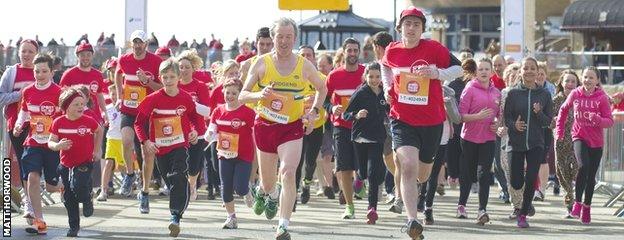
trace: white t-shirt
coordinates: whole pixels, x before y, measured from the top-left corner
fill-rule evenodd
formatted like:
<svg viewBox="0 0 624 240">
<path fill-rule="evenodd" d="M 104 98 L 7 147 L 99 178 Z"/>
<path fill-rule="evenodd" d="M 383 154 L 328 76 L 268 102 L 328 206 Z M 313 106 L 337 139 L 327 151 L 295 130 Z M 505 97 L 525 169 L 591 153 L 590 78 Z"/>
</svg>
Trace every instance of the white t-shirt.
<svg viewBox="0 0 624 240">
<path fill-rule="evenodd" d="M 110 139 L 121 140 L 120 123 L 121 125 L 121 115 L 119 111 L 117 110 L 113 104 L 110 104 L 106 106 L 106 109 L 109 120 L 109 128 L 106 134 L 107 139 Z"/>
</svg>

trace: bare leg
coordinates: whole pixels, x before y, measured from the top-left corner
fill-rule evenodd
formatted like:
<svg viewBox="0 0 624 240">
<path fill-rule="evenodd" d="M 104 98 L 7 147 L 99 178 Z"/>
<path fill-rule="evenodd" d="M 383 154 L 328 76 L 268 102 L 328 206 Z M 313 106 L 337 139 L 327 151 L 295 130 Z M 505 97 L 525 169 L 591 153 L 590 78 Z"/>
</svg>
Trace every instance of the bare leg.
<svg viewBox="0 0 624 240">
<path fill-rule="evenodd" d="M 34 211 L 35 217 L 38 218 L 42 219 L 43 217 L 41 199 L 41 194 L 40 196 L 41 191 L 40 186 L 40 174 L 36 172 L 31 172 L 28 174 L 27 187 L 28 195 L 30 199 L 30 201 Z"/>
<path fill-rule="evenodd" d="M 125 127 L 121 129 L 122 139 L 122 152 L 124 159 L 126 167 L 126 170 L 128 174 L 134 174 L 134 162 L 132 156 L 135 151 L 134 147 L 134 137 L 135 139 L 134 131 L 135 130 L 130 127 Z M 139 150 L 136 150 L 137 154 Z"/>
<path fill-rule="evenodd" d="M 290 141 L 280 145 L 278 148 L 278 154 L 281 161 L 279 174 L 281 177 L 282 186 L 280 198 L 280 217 L 289 220 L 292 213 L 292 207 L 296 199 L 296 186 L 295 182 L 297 168 L 299 164 L 302 148 L 303 138 L 291 141 Z"/>
</svg>

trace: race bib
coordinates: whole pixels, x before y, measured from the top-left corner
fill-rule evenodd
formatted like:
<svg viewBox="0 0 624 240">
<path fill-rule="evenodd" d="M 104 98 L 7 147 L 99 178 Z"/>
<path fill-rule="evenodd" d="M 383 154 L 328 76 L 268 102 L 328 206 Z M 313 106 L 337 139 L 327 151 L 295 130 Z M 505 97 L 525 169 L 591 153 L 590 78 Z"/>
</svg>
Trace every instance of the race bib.
<svg viewBox="0 0 624 240">
<path fill-rule="evenodd" d="M 141 86 L 137 86 L 124 84 L 123 89 L 123 105 L 129 108 L 137 108 L 138 106 L 141 102 L 146 96 L 146 88 Z"/>
<path fill-rule="evenodd" d="M 273 92 L 269 97 L 265 98 L 260 101 L 259 112 L 261 117 L 274 122 L 285 124 L 289 122 L 290 118 L 289 114 L 288 114 L 292 107 L 294 100 L 293 95 L 278 93 Z"/>
<path fill-rule="evenodd" d="M 228 159 L 230 159 L 238 157 L 239 137 L 239 135 L 237 134 L 225 132 L 219 132 L 218 137 L 217 145 L 218 155 Z"/>
<path fill-rule="evenodd" d="M 184 135 L 182 129 L 180 116 L 171 116 L 169 117 L 155 118 L 154 123 L 155 143 L 157 147 L 165 147 L 170 146 L 181 143 L 185 141 Z"/>
<path fill-rule="evenodd" d="M 49 130 L 53 120 L 51 117 L 42 115 L 33 115 L 30 120 L 31 134 L 32 139 L 34 139 L 37 143 L 42 144 L 46 144 L 48 141 L 50 134 Z"/>
<path fill-rule="evenodd" d="M 401 103 L 413 105 L 428 105 L 430 79 L 424 78 L 412 73 L 405 72 L 401 72 L 399 78 L 399 86 L 398 101 Z"/>
</svg>

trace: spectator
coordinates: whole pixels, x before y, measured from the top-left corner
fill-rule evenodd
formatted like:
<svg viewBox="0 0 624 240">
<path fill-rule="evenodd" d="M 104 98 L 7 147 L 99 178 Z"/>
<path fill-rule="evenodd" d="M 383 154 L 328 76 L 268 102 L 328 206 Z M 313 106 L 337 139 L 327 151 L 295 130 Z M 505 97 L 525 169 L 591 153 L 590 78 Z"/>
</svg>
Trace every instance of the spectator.
<svg viewBox="0 0 624 240">
<path fill-rule="evenodd" d="M 60 44 L 61 46 L 65 46 L 68 44 L 65 43 L 63 38 L 60 38 Z"/>
<path fill-rule="evenodd" d="M 83 40 L 84 41 L 86 42 L 84 43 L 89 43 L 88 36 L 88 34 L 83 34 L 85 35 L 82 35 L 80 39 L 76 42 L 75 46 L 79 46 Z"/>
<path fill-rule="evenodd" d="M 171 52 L 169 48 L 165 47 L 159 47 L 155 52 L 155 54 L 159 56 L 163 61 L 171 57 Z"/>
<path fill-rule="evenodd" d="M 197 50 L 198 54 L 202 60 L 203 61 L 205 62 L 207 57 L 209 48 L 205 38 L 202 41 L 201 45 L 200 43 Z"/>
<path fill-rule="evenodd" d="M 58 43 L 56 42 L 54 38 L 53 38 L 48 42 L 47 47 L 57 47 L 58 45 Z"/>
<path fill-rule="evenodd" d="M 185 41 L 178 47 L 181 49 L 187 49 L 188 48 L 188 44 L 187 41 Z"/>
<path fill-rule="evenodd" d="M 230 58 L 234 58 L 239 55 L 239 42 L 238 38 L 236 38 L 230 48 Z M 255 49 L 256 48 L 252 46 L 254 45 L 255 45 L 255 43 L 251 46 Z"/>
<path fill-rule="evenodd" d="M 155 35 L 154 32 L 152 32 L 150 38 L 148 40 L 148 47 L 149 51 L 153 52 L 158 48 L 159 44 L 158 40 Z"/>
<path fill-rule="evenodd" d="M 105 37 L 104 32 L 101 32 L 101 33 L 96 43 L 97 46 L 102 46 L 105 40 Z"/>
<path fill-rule="evenodd" d="M 254 56 L 254 52 L 252 52 L 251 48 L 251 44 L 246 40 L 240 44 L 240 49 L 241 51 L 239 55 L 235 57 L 236 62 L 240 63 Z"/>
<path fill-rule="evenodd" d="M 210 54 L 209 54 L 211 62 L 218 61 L 223 61 L 222 53 L 223 45 L 220 39 L 218 39 L 210 50 Z"/>
<path fill-rule="evenodd" d="M 23 39 L 21 35 L 18 40 L 16 42 L 16 48 L 19 48 L 21 43 Z"/>
<path fill-rule="evenodd" d="M 195 48 L 196 50 L 199 46 L 199 45 L 196 40 L 197 39 L 193 39 L 193 41 L 190 46 L 190 48 Z"/>
<path fill-rule="evenodd" d="M 43 44 L 39 39 L 38 35 L 36 35 L 35 40 L 40 48 L 43 47 Z"/>
<path fill-rule="evenodd" d="M 214 47 L 217 42 L 214 36 L 215 35 L 211 33 L 211 41 L 209 43 L 209 48 L 212 48 L 210 49 L 214 48 Z"/>
<path fill-rule="evenodd" d="M 173 53 L 177 53 L 180 46 L 180 44 L 176 38 L 175 35 L 172 35 L 171 39 L 168 42 L 166 47 L 170 49 Z"/>
<path fill-rule="evenodd" d="M 54 56 L 53 63 L 54 64 L 53 69 L 52 69 L 54 73 L 53 78 L 54 83 L 59 84 L 59 83 L 64 71 L 63 70 L 63 62 L 62 58 L 58 56 Z"/>
</svg>

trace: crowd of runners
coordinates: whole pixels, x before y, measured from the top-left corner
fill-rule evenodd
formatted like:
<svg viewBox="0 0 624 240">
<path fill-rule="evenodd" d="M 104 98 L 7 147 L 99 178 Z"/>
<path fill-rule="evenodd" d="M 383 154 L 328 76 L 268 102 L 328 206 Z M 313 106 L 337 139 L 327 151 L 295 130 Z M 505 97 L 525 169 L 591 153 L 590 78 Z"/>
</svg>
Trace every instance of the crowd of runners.
<svg viewBox="0 0 624 240">
<path fill-rule="evenodd" d="M 290 239 L 289 223 L 298 203 L 309 202 L 316 169 L 321 193 L 345 206 L 343 219 L 355 219 L 354 198 L 367 198 L 366 224 L 376 224 L 381 189 L 385 189 L 391 211 L 401 215 L 405 209 L 406 225 L 402 227 L 412 239 L 422 239 L 423 225 L 434 224 L 434 196 L 442 182 L 459 185 L 460 194 L 457 205 L 457 219 L 474 217 L 481 226 L 490 221 L 487 209 L 490 188 L 495 178 L 501 188 L 500 200 L 510 203 L 510 219 L 516 219 L 519 228 L 529 228 L 528 218 L 536 213 L 532 200 L 543 200 L 548 181 L 548 156 L 553 148 L 556 177 L 550 179 L 564 190 L 563 205 L 569 218 L 579 218 L 584 225 L 591 222 L 591 207 L 596 175 L 602 154 L 603 130 L 614 124 L 610 109 L 624 98 L 624 93 L 609 97 L 602 89 L 598 69 L 589 66 L 580 73 L 565 70 L 554 84 L 547 80 L 547 67 L 530 56 L 515 62 L 497 55 L 492 58 L 473 59 L 471 50 L 462 50 L 459 59 L 439 42 L 420 38 L 425 29 L 426 18 L 418 8 L 410 7 L 401 12 L 396 28 L 401 38 L 395 40 L 385 31 L 372 36 L 376 61 L 364 65 L 359 62 L 361 47 L 359 40 L 347 37 L 337 55 L 317 54 L 311 46 L 301 46 L 294 52 L 298 30 L 295 21 L 284 17 L 257 31 L 255 55 L 212 65 L 212 75 L 202 70 L 203 62 L 195 51 L 187 50 L 174 57 L 166 47 L 152 53 L 147 51 L 147 34 L 139 30 L 131 33 L 131 52 L 107 61 L 102 69 L 107 75 L 92 67 L 93 47 L 85 41 L 76 47 L 77 65 L 65 71 L 59 82 L 53 81 L 53 56 L 39 52 L 39 45 L 33 40 L 22 40 L 19 50 L 20 63 L 9 67 L 2 76 L 0 84 L 0 106 L 4 106 L 12 147 L 19 161 L 20 175 L 26 195 L 23 203 L 29 234 L 45 234 L 47 230 L 40 196 L 42 176 L 48 192 L 61 191 L 69 222 L 68 237 L 76 237 L 80 229 L 80 203 L 84 218 L 94 214 L 93 201 L 106 201 L 110 195 L 132 196 L 135 182 L 140 214 L 150 214 L 150 188 L 159 189 L 159 194 L 169 196 L 170 223 L 168 228 L 172 237 L 178 236 L 187 205 L 198 198 L 199 178 L 205 178 L 209 200 L 220 194 L 226 214 L 223 228 L 236 229 L 238 225 L 235 202 L 236 194 L 255 214 L 278 220 L 276 239 Z M 94 195 L 92 172 L 95 164 L 102 164 L 102 180 L 98 193 Z M 114 172 L 120 172 L 123 179 L 117 193 L 110 183 Z M 470 192 L 478 193 L 478 208 L 468 206 Z"/>
</svg>

